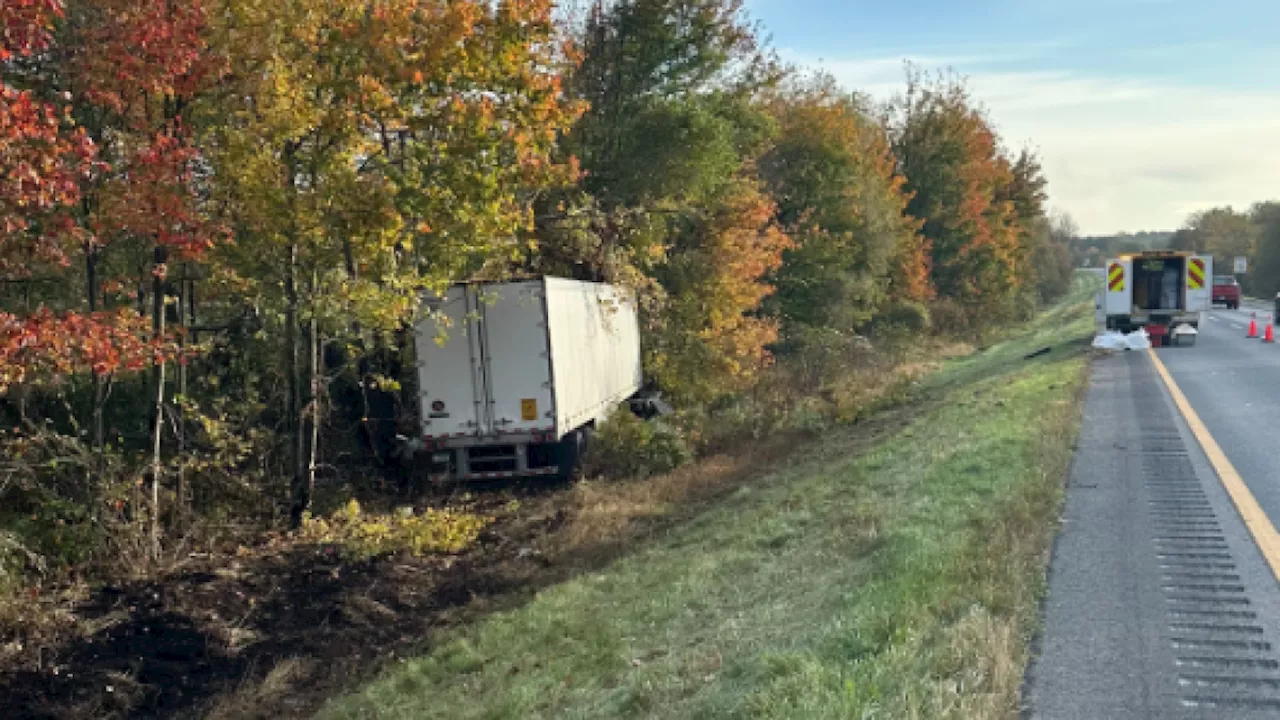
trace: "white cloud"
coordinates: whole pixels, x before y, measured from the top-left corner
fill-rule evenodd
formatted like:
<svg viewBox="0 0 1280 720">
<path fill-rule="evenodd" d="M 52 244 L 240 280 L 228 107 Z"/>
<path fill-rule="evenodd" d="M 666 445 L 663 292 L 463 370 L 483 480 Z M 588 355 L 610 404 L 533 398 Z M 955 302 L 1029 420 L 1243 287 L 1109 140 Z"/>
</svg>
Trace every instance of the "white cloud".
<svg viewBox="0 0 1280 720">
<path fill-rule="evenodd" d="M 1256 201 L 1280 197 L 1280 93 L 1249 92 L 1173 83 L 1138 77 L 1092 77 L 1067 71 L 1006 71 L 1015 58 L 925 56 L 815 61 L 789 51 L 783 55 L 798 65 L 825 69 L 845 86 L 885 100 L 902 89 L 904 59 L 926 69 L 953 68 L 968 79 L 973 96 L 988 107 L 993 121 L 1010 148 L 1030 145 L 1039 151 L 1050 183 L 1051 203 L 1073 214 L 1085 232 L 1175 228 L 1190 212 L 1223 203 L 1244 207 Z"/>
</svg>

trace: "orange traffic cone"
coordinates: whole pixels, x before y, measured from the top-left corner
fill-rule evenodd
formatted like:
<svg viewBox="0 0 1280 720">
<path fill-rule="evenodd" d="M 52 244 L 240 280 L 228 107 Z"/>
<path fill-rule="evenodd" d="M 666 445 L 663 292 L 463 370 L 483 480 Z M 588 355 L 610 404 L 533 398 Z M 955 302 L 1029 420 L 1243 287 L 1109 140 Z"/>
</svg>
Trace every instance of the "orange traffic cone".
<svg viewBox="0 0 1280 720">
<path fill-rule="evenodd" d="M 1273 330 L 1273 324 L 1272 319 L 1269 315 L 1262 342 L 1267 343 L 1274 343 L 1275 341 Z"/>
<path fill-rule="evenodd" d="M 1246 338 L 1259 338 L 1256 320 L 1256 312 L 1252 314 Z"/>
</svg>

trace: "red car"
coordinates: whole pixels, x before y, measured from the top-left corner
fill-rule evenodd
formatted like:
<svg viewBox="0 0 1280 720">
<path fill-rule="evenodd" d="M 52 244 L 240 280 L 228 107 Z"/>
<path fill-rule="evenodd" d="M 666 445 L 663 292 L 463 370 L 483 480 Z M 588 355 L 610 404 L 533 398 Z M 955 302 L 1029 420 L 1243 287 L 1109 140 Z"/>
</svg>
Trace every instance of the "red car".
<svg viewBox="0 0 1280 720">
<path fill-rule="evenodd" d="M 1212 302 L 1224 304 L 1230 309 L 1238 309 L 1241 297 L 1241 291 L 1237 279 L 1233 276 L 1215 276 L 1213 280 L 1212 295 Z"/>
</svg>

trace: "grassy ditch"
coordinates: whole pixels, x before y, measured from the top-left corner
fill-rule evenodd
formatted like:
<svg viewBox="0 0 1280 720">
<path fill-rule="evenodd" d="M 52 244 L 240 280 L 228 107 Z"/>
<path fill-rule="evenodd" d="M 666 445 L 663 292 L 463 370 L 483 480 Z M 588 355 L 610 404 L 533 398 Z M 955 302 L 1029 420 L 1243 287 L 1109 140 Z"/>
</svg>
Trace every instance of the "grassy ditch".
<svg viewBox="0 0 1280 720">
<path fill-rule="evenodd" d="M 644 542 L 607 568 L 549 587 L 524 606 L 443 635 L 428 655 L 405 662 L 355 694 L 330 702 L 322 718 L 386 717 L 391 718 L 804 717 L 976 718 L 1012 716 L 1043 584 L 1044 564 L 1078 421 L 1092 313 L 1082 284 L 1072 299 L 977 356 L 950 364 L 925 383 L 939 401 L 896 433 L 867 447 L 854 429 L 835 430 L 762 480 L 742 487 L 691 521 Z M 1053 349 L 1029 361 L 1023 356 L 1043 345 Z"/>
</svg>

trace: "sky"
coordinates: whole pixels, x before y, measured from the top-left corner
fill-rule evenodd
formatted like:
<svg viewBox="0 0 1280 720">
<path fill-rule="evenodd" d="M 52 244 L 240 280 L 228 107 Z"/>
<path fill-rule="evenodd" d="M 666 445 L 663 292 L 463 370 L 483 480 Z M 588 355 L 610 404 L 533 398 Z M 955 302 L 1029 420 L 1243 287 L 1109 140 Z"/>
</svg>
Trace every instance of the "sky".
<svg viewBox="0 0 1280 720">
<path fill-rule="evenodd" d="M 983 104 L 1010 151 L 1031 147 L 1041 158 L 1049 184 L 1051 207 L 1070 213 L 1085 234 L 1176 229 L 1192 212 L 1224 204 L 1244 209 L 1257 201 L 1280 198 L 1280 4 L 1274 0 L 769 0 L 746 0 L 746 6 L 785 62 L 826 70 L 845 87 L 885 99 L 902 90 L 905 60 L 931 70 L 951 70 L 966 79 L 974 97 Z"/>
</svg>

